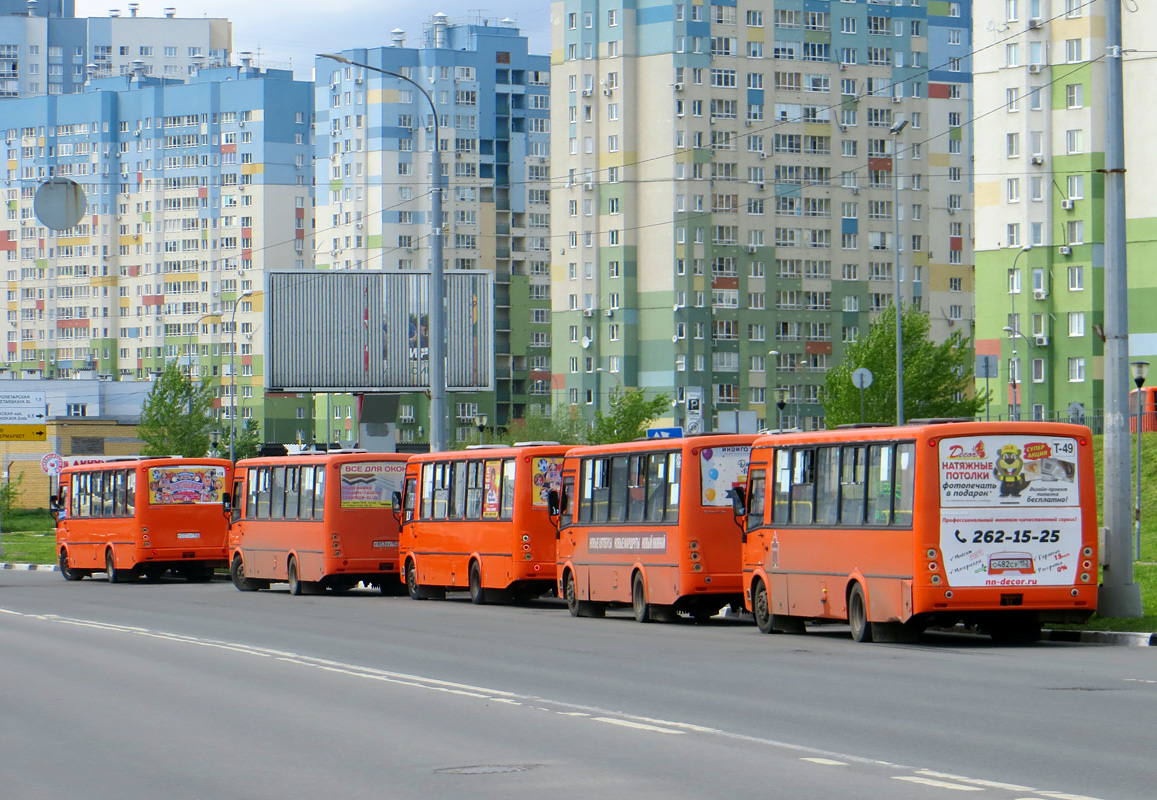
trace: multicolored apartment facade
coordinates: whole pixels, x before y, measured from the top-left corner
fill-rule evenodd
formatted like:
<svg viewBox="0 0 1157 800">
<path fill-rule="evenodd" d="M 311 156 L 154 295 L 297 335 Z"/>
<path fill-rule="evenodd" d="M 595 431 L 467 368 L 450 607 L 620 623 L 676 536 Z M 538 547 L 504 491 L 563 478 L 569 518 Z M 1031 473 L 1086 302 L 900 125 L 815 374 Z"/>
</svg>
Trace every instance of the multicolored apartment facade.
<svg viewBox="0 0 1157 800">
<path fill-rule="evenodd" d="M 783 424 L 812 428 L 822 424 L 821 388 L 827 371 L 892 301 L 898 219 L 902 299 L 928 312 L 936 339 L 972 332 L 970 2 L 812 2 L 690 2 L 561 0 L 552 4 L 553 220 L 554 400 L 589 418 L 618 387 L 638 387 L 673 400 L 671 421 L 693 432 L 776 424 L 775 388 L 787 389 Z"/>
</svg>

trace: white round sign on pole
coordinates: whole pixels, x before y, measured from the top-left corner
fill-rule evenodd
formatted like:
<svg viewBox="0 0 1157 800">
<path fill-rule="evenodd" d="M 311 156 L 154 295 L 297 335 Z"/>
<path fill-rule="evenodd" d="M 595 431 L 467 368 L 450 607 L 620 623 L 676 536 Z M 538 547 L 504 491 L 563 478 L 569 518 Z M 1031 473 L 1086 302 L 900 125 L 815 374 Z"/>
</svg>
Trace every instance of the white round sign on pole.
<svg viewBox="0 0 1157 800">
<path fill-rule="evenodd" d="M 870 387 L 874 377 L 872 372 L 866 368 L 858 368 L 853 371 L 851 378 L 853 385 L 859 389 L 864 389 Z"/>
<path fill-rule="evenodd" d="M 41 465 L 42 471 L 48 475 L 54 477 L 59 475 L 64 466 L 64 460 L 60 455 L 53 453 L 49 453 L 42 458 Z"/>
</svg>

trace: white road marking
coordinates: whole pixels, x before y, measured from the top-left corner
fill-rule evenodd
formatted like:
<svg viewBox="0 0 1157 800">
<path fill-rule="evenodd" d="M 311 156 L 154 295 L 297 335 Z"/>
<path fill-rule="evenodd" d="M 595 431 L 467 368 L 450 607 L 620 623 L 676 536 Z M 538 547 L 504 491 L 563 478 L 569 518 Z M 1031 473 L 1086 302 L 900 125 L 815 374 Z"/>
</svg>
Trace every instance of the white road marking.
<svg viewBox="0 0 1157 800">
<path fill-rule="evenodd" d="M 981 779 L 970 778 L 953 774 L 937 772 L 931 770 L 923 769 L 918 772 L 919 775 L 932 778 L 936 778 L 955 781 L 972 784 L 988 788 L 999 789 L 1018 792 L 1031 792 L 1036 791 L 1030 787 Z"/>
<path fill-rule="evenodd" d="M 26 613 L 0 608 L 1 614 L 110 632 L 128 634 L 172 643 L 219 649 L 262 658 L 273 658 L 284 663 L 341 675 L 493 702 L 536 709 L 562 716 L 587 718 L 629 729 L 675 735 L 695 733 L 798 753 L 808 753 L 801 760 L 821 765 L 844 766 L 852 764 L 910 771 L 917 774 L 909 776 L 891 776 L 897 780 L 959 791 L 983 791 L 983 787 L 1033 793 L 1039 796 L 1022 800 L 1098 800 L 1090 797 L 965 777 L 783 741 L 754 736 L 688 723 L 627 714 L 608 709 L 433 678 L 383 670 L 263 647 L 74 618 Z M 950 783 L 933 778 L 945 778 L 961 783 Z"/>
<path fill-rule="evenodd" d="M 961 791 L 984 791 L 984 789 L 977 786 L 963 785 L 955 783 L 950 783 L 917 776 L 891 776 L 896 780 L 920 784 L 940 788 Z"/>
<path fill-rule="evenodd" d="M 684 735 L 686 731 L 671 729 L 624 719 L 619 719 L 608 717 L 592 717 L 593 720 L 609 724 L 628 728 L 672 735 Z"/>
</svg>

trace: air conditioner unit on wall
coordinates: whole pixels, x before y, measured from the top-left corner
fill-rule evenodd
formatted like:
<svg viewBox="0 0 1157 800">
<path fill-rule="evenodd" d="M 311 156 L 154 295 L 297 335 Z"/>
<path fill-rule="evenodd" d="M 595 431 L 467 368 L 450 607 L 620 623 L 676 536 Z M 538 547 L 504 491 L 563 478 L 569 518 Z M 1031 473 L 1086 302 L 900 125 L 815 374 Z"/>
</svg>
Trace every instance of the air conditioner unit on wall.
<svg viewBox="0 0 1157 800">
<path fill-rule="evenodd" d="M 1048 295 L 1047 290 L 1042 289 L 1038 289 L 1033 292 L 1034 299 L 1039 300 L 1043 300 L 1047 299 Z"/>
<path fill-rule="evenodd" d="M 1065 199 L 1061 201 L 1061 205 L 1062 209 L 1067 210 L 1072 210 L 1074 207 L 1074 201 L 1071 199 Z"/>
<path fill-rule="evenodd" d="M 1044 335 L 1036 335 L 1035 338 L 1035 344 L 1038 346 L 1047 346 L 1049 342 L 1048 337 Z"/>
<path fill-rule="evenodd" d="M 1059 253 L 1066 256 L 1071 255 L 1072 251 L 1071 247 L 1067 245 L 1063 245 L 1058 248 Z"/>
<path fill-rule="evenodd" d="M 1044 164 L 1044 157 L 1040 155 L 1035 155 L 1031 157 L 1031 163 L 1034 165 L 1039 166 Z"/>
</svg>

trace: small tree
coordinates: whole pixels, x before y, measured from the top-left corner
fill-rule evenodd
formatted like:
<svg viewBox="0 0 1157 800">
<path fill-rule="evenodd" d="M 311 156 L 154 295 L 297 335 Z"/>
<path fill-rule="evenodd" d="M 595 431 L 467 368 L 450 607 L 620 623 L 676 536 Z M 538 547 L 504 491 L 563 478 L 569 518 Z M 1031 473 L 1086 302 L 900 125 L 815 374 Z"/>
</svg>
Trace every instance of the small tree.
<svg viewBox="0 0 1157 800">
<path fill-rule="evenodd" d="M 560 406 L 553 415 L 529 414 L 525 417 L 511 421 L 504 432 L 499 433 L 491 440 L 495 443 L 508 444 L 525 441 L 553 441 L 562 444 L 578 444 L 583 441 L 581 421 L 570 416 L 567 406 Z"/>
<path fill-rule="evenodd" d="M 234 429 L 234 457 L 235 461 L 247 458 L 256 457 L 259 453 L 262 444 L 259 424 L 254 422 L 250 419 L 245 419 L 241 427 Z"/>
<path fill-rule="evenodd" d="M 24 475 L 23 471 L 13 480 L 9 479 L 0 486 L 0 513 L 6 521 L 19 500 L 23 492 L 21 487 Z"/>
<path fill-rule="evenodd" d="M 644 391 L 640 389 L 632 389 L 620 390 L 616 388 L 610 395 L 609 406 L 609 413 L 605 415 L 600 411 L 596 412 L 594 428 L 586 439 L 593 444 L 601 444 L 631 441 L 645 435 L 645 430 L 650 422 L 670 410 L 670 397 L 664 394 L 660 394 L 648 400 Z"/>
<path fill-rule="evenodd" d="M 174 362 L 170 362 L 155 383 L 142 406 L 137 436 L 145 442 L 141 454 L 150 456 L 179 455 L 190 457 L 204 456 L 209 450 L 211 430 L 215 423 L 212 413 L 214 394 L 206 379 L 196 383 L 180 371 Z"/>
<path fill-rule="evenodd" d="M 984 406 L 986 399 L 983 395 L 968 396 L 973 384 L 972 352 L 969 340 L 963 338 L 936 344 L 928 339 L 929 317 L 911 305 L 902 314 L 905 419 L 941 417 L 975 417 Z M 860 390 L 853 385 L 851 375 L 856 368 L 865 367 L 873 373 L 873 384 L 863 391 L 864 421 L 890 423 L 896 420 L 896 386 L 895 307 L 891 306 L 880 314 L 864 337 L 847 347 L 843 361 L 828 372 L 824 389 L 824 409 L 828 428 L 861 421 Z"/>
</svg>

